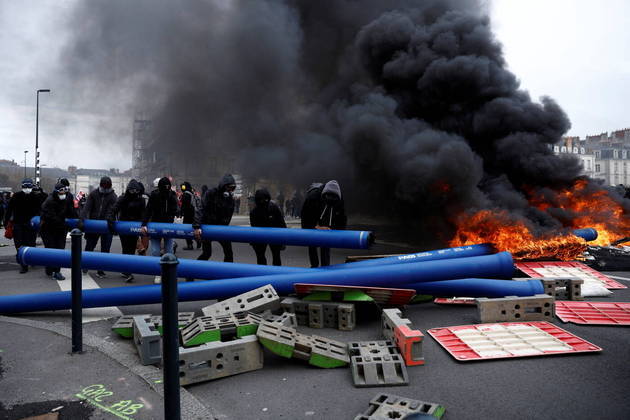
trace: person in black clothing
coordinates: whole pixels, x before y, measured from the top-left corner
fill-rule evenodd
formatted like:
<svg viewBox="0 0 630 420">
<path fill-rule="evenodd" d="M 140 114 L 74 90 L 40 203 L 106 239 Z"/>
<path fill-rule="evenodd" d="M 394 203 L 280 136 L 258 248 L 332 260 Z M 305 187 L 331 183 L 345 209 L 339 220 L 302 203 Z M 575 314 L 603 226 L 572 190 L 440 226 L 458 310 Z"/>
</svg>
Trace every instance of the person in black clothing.
<svg viewBox="0 0 630 420">
<path fill-rule="evenodd" d="M 158 182 L 158 188 L 151 192 L 144 214 L 142 221 L 142 234 L 146 236 L 148 233 L 147 224 L 150 222 L 173 223 L 179 209 L 175 192 L 171 190 L 171 183 L 168 177 L 163 177 Z M 150 238 L 150 251 L 152 256 L 160 256 L 161 250 L 161 238 Z M 165 253 L 173 253 L 173 246 L 174 242 L 173 238 L 163 238 Z"/>
<path fill-rule="evenodd" d="M 39 204 L 40 209 L 43 204 L 49 195 L 43 191 L 42 187 L 38 185 L 34 185 L 32 191 L 32 192 L 35 196 Z"/>
<path fill-rule="evenodd" d="M 195 192 L 192 186 L 189 182 L 184 182 L 180 187 L 182 192 L 181 201 L 181 214 L 183 218 L 183 224 L 193 224 L 195 215 L 195 206 L 194 204 L 196 200 Z M 188 238 L 186 240 L 187 245 L 186 250 L 193 250 L 193 240 Z M 200 241 L 197 241 L 197 248 L 201 247 Z"/>
<path fill-rule="evenodd" d="M 105 220 L 112 207 L 116 202 L 117 196 L 112 188 L 112 182 L 109 177 L 105 176 L 101 178 L 98 189 L 93 190 L 88 196 L 86 203 L 82 210 L 81 217 L 79 224 L 79 229 L 83 230 L 83 221 L 86 219 Z M 112 233 L 101 234 L 97 233 L 85 233 L 86 242 L 85 247 L 85 251 L 93 251 L 100 238 L 101 252 L 106 253 L 110 252 L 113 237 Z M 97 270 L 97 277 L 104 277 L 105 273 L 101 270 Z"/>
<path fill-rule="evenodd" d="M 319 183 L 312 184 L 307 193 L 301 213 L 301 224 L 303 229 L 341 230 L 346 229 L 347 219 L 339 185 L 334 179 L 323 185 Z M 320 261 L 318 258 L 317 247 L 309 247 L 309 257 L 312 269 L 320 266 Z M 330 265 L 330 248 L 320 248 L 321 266 L 326 266 Z"/>
<path fill-rule="evenodd" d="M 145 209 L 145 201 L 141 194 L 142 190 L 140 184 L 133 178 L 128 184 L 125 193 L 118 198 L 115 204 L 111 207 L 107 216 L 107 221 L 109 229 L 112 234 L 115 232 L 114 223 L 116 220 L 125 221 L 142 221 Z M 120 235 L 120 240 L 122 248 L 123 254 L 134 255 L 136 250 L 137 242 L 137 236 L 133 235 Z M 134 278 L 131 273 L 121 273 L 127 282 L 132 282 Z"/>
<path fill-rule="evenodd" d="M 53 192 L 42 205 L 41 216 L 40 230 L 43 241 L 46 248 L 64 249 L 66 243 L 67 227 L 65 221 L 66 218 L 77 218 L 73 201 L 68 193 L 68 187 L 60 183 L 57 183 Z M 65 278 L 60 272 L 60 267 L 46 267 L 46 274 L 51 275 L 54 280 L 64 280 Z"/>
<path fill-rule="evenodd" d="M 220 225 L 229 225 L 233 215 L 235 203 L 233 196 L 236 185 L 234 177 L 230 174 L 225 174 L 216 188 L 209 189 L 203 197 L 201 210 L 196 213 L 194 226 L 196 239 L 201 240 L 201 230 L 200 228 L 202 224 Z M 227 241 L 218 241 L 224 250 L 224 262 L 233 262 L 233 254 L 231 242 Z M 211 241 L 202 240 L 202 253 L 197 260 L 207 260 L 211 257 L 212 251 Z"/>
<path fill-rule="evenodd" d="M 266 189 L 260 189 L 255 192 L 255 207 L 250 213 L 250 225 L 253 227 L 267 227 L 286 228 L 286 224 L 280 207 L 275 203 L 271 201 L 271 197 L 269 193 Z M 265 256 L 267 244 L 251 244 L 257 256 L 257 264 L 262 265 L 267 265 L 267 261 Z M 276 266 L 282 265 L 281 260 L 280 253 L 282 249 L 282 245 L 269 245 L 272 255 L 272 264 Z"/>
<path fill-rule="evenodd" d="M 300 191 L 296 191 L 294 196 L 292 200 L 293 201 L 292 205 L 293 209 L 293 218 L 297 218 L 301 216 L 300 212 L 303 205 L 303 200 L 302 195 Z"/>
<path fill-rule="evenodd" d="M 13 222 L 13 237 L 16 250 L 23 246 L 27 246 L 36 247 L 36 242 L 37 232 L 31 225 L 31 221 L 32 217 L 39 215 L 41 207 L 38 197 L 33 191 L 34 182 L 29 178 L 25 178 L 22 182 L 22 190 L 14 194 L 10 200 L 4 216 L 4 221 L 5 227 L 11 219 Z M 26 273 L 28 270 L 28 265 L 22 265 L 19 273 Z"/>
</svg>

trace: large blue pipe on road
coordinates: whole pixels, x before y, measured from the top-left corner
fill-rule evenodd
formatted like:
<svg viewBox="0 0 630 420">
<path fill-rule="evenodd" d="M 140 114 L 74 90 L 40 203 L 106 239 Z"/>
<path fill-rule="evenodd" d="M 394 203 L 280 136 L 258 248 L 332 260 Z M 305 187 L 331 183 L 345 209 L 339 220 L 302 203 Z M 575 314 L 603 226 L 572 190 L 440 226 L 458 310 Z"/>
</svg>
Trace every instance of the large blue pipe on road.
<svg viewBox="0 0 630 420">
<path fill-rule="evenodd" d="M 473 277 L 489 277 L 510 278 L 514 269 L 510 253 L 504 252 L 492 255 L 417 263 L 384 265 L 379 267 L 368 267 L 343 270 L 310 270 L 296 273 L 226 279 L 191 283 L 179 283 L 178 288 L 179 301 L 187 301 L 228 298 L 265 285 L 270 284 L 281 294 L 293 293 L 293 283 L 331 284 L 363 286 L 390 287 L 397 287 L 407 284 Z M 87 290 L 83 290 L 83 306 L 87 308 L 157 303 L 161 301 L 161 290 L 159 285 L 151 285 Z M 0 297 L 0 313 L 9 313 L 69 309 L 71 300 L 69 292 L 54 292 L 40 294 L 5 296 Z M 200 274 L 191 277 L 203 278 Z"/>
<path fill-rule="evenodd" d="M 250 243 L 262 243 L 278 245 L 287 245 L 355 249 L 368 249 L 374 241 L 373 232 L 365 231 L 337 230 L 298 229 L 235 226 L 201 225 L 202 239 L 221 241 L 228 241 Z M 147 227 L 149 236 L 191 239 L 194 237 L 194 230 L 191 224 L 149 223 Z M 114 225 L 114 230 L 120 235 L 140 236 L 141 222 L 117 221 Z M 87 233 L 109 233 L 107 221 L 87 219 L 84 223 L 83 231 Z M 78 219 L 67 219 L 66 224 L 69 229 L 77 228 Z M 39 229 L 40 219 L 37 215 L 31 220 L 31 224 L 35 229 Z"/>
<path fill-rule="evenodd" d="M 585 228 L 581 229 L 577 229 L 572 231 L 572 234 L 576 236 L 580 237 L 587 241 L 591 241 L 596 240 L 598 236 L 598 231 L 593 228 Z"/>
<path fill-rule="evenodd" d="M 544 288 L 541 281 L 533 279 L 520 281 L 506 280 L 499 280 L 475 278 L 469 278 L 465 279 L 448 280 L 437 282 L 430 282 L 410 284 L 405 284 L 405 288 L 413 288 L 420 294 L 450 297 L 455 296 L 478 297 L 484 297 L 495 298 L 509 296 L 531 296 L 545 293 Z"/>
<path fill-rule="evenodd" d="M 178 269 L 178 277 L 213 279 L 289 273 L 309 271 L 309 268 L 284 267 L 194 260 L 181 259 Z M 322 267 L 323 270 L 331 270 L 368 267 L 383 265 L 413 263 L 455 258 L 460 258 L 486 255 L 493 252 L 492 246 L 485 244 L 424 252 L 337 265 Z M 83 252 L 82 257 L 82 268 L 118 272 L 132 272 L 136 274 L 159 275 L 160 271 L 159 257 L 145 257 L 132 255 L 91 252 Z M 22 247 L 19 251 L 17 257 L 19 263 L 25 265 L 61 267 L 71 268 L 71 258 L 70 251 L 29 247 Z"/>
</svg>

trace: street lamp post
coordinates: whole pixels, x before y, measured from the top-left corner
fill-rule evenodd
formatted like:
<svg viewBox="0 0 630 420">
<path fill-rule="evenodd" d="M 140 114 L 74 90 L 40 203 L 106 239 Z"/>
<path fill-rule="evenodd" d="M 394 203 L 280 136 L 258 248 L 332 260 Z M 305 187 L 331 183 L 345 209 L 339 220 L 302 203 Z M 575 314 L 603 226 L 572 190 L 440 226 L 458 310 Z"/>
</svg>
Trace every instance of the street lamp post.
<svg viewBox="0 0 630 420">
<path fill-rule="evenodd" d="M 28 152 L 28 150 L 25 150 L 24 153 L 24 178 L 28 177 L 27 176 L 26 167 L 27 169 L 27 163 L 26 156 Z"/>
<path fill-rule="evenodd" d="M 50 89 L 38 89 L 37 92 L 37 96 L 36 119 L 36 134 L 35 157 L 35 175 L 36 179 L 35 182 L 39 187 L 40 183 L 40 166 L 39 164 L 40 160 L 40 156 L 38 144 L 38 126 L 39 104 L 39 93 L 51 93 Z"/>
</svg>

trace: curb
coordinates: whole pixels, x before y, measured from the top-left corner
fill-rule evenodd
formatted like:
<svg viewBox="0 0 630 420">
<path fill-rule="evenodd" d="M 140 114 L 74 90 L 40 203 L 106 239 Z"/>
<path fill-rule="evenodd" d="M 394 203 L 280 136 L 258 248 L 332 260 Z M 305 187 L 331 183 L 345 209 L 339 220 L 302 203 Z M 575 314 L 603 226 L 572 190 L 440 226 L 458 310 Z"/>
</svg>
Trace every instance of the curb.
<svg viewBox="0 0 630 420">
<path fill-rule="evenodd" d="M 142 379 L 159 395 L 163 398 L 164 394 L 163 385 L 154 383 L 157 380 L 162 380 L 162 371 L 154 366 L 143 366 L 138 363 L 137 357 L 130 355 L 129 352 L 114 344 L 90 334 L 83 332 L 83 344 L 89 346 L 117 362 Z M 218 418 L 211 409 L 203 404 L 192 394 L 180 386 L 181 410 L 182 419 L 190 420 L 215 419 Z M 5 322 L 45 330 L 72 339 L 71 328 L 61 325 L 56 325 L 27 319 L 15 318 L 0 315 L 0 322 Z"/>
</svg>

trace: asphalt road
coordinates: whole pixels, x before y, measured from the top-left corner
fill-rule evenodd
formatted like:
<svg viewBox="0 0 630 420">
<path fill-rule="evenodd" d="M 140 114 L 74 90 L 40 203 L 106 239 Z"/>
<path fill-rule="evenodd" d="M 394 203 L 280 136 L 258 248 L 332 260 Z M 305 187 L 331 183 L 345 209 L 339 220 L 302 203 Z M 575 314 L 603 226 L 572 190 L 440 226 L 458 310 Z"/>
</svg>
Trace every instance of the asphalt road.
<svg viewBox="0 0 630 420">
<path fill-rule="evenodd" d="M 446 407 L 445 419 L 513 418 L 518 419 L 559 419 L 630 418 L 630 400 L 626 397 L 630 386 L 630 335 L 627 327 L 582 326 L 555 321 L 556 325 L 603 348 L 603 352 L 590 354 L 524 358 L 477 362 L 457 362 L 425 332 L 430 328 L 478 323 L 475 307 L 446 306 L 427 303 L 408 306 L 403 312 L 425 335 L 423 347 L 426 365 L 408 368 L 410 386 L 370 388 L 354 388 L 350 368 L 318 369 L 295 360 L 283 359 L 265 351 L 265 367 L 261 370 L 186 387 L 187 391 L 219 418 L 240 419 L 351 419 L 366 409 L 371 398 L 380 393 L 391 393 L 405 397 L 439 403 Z M 10 248 L 0 248 L 0 295 L 60 290 L 57 282 L 46 278 L 41 268 L 35 268 L 25 275 L 17 275 Z M 300 327 L 300 331 L 346 342 L 382 339 L 380 324 L 376 316 L 359 318 L 357 328 L 351 332 Z M 95 311 L 90 313 L 94 321 L 84 324 L 84 332 L 113 345 L 134 358 L 133 344 L 112 334 L 110 328 L 115 319 L 99 319 L 112 313 Z M 27 314 L 14 317 L 54 325 L 70 325 L 67 310 L 52 313 Z M 283 264 L 295 266 L 308 266 L 305 248 L 289 247 L 283 254 Z M 136 390 L 129 399 L 144 398 L 152 407 L 159 406 L 159 398 L 141 380 L 131 386 Z M 15 392 L 5 393 L 7 384 L 5 379 L 0 378 L 0 402 L 9 407 L 19 402 L 46 401 L 42 396 L 38 399 L 19 398 Z M 234 244 L 236 262 L 255 263 L 255 254 L 248 244 Z M 379 243 L 368 253 L 404 253 L 415 251 L 398 244 Z M 159 304 L 117 308 L 122 314 L 161 313 Z M 97 286 L 103 288 L 127 285 L 117 273 L 110 273 L 103 279 L 93 278 Z M 106 360 L 94 360 L 94 372 L 76 372 L 77 385 L 87 383 L 80 378 L 108 371 Z M 30 369 L 52 369 L 57 361 L 42 350 L 41 357 Z M 194 311 L 201 316 L 200 309 L 213 301 L 180 303 L 180 311 Z M 588 300 L 630 301 L 630 290 L 616 290 L 611 298 Z M 7 348 L 0 356 L 7 360 L 10 347 L 8 335 L 19 333 L 0 334 L 0 349 Z M 333 249 L 332 263 L 342 262 L 348 254 L 366 253 Z M 179 258 L 196 258 L 200 251 L 183 251 L 184 241 L 179 241 Z M 159 418 L 159 409 L 139 412 L 134 418 Z M 137 276 L 134 285 L 153 284 L 152 276 Z M 89 418 L 107 418 L 110 414 L 96 408 Z M 212 260 L 222 260 L 222 251 L 215 242 Z M 115 237 L 112 252 L 120 252 L 119 240 Z M 630 280 L 630 273 L 612 273 Z M 55 389 L 52 382 L 40 386 Z M 246 224 L 246 219 L 238 218 L 238 224 Z M 127 381 L 131 384 L 132 374 Z"/>
</svg>

